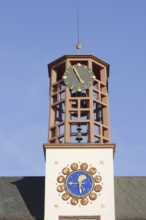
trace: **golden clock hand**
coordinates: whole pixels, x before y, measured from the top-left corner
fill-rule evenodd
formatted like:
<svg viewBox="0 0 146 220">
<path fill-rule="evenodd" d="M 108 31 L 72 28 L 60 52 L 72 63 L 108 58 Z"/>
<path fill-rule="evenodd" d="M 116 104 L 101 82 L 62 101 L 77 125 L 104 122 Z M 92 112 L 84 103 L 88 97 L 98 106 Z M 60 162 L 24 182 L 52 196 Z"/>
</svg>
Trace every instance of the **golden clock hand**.
<svg viewBox="0 0 146 220">
<path fill-rule="evenodd" d="M 78 182 L 82 184 L 83 184 L 83 180 L 87 179 L 86 178 L 86 176 L 84 175 L 80 175 L 78 178 Z"/>
<path fill-rule="evenodd" d="M 80 184 L 77 182 L 68 182 L 69 185 L 76 184 Z"/>
<path fill-rule="evenodd" d="M 85 189 L 82 185 L 83 183 L 80 184 L 82 191 L 85 191 Z"/>
<path fill-rule="evenodd" d="M 78 182 L 69 182 L 66 184 L 70 185 L 77 184 L 77 185 L 81 183 Z M 82 182 L 81 184 L 86 184 Z"/>
<path fill-rule="evenodd" d="M 81 195 L 84 190 L 85 192 L 85 189 L 82 185 L 82 183 L 79 183 L 79 191 Z"/>
<path fill-rule="evenodd" d="M 84 83 L 84 80 L 82 80 L 78 72 L 74 66 L 73 65 L 73 69 L 80 82 L 80 83 Z"/>
<path fill-rule="evenodd" d="M 79 183 L 79 191 L 81 195 L 82 192 L 81 183 Z"/>
</svg>

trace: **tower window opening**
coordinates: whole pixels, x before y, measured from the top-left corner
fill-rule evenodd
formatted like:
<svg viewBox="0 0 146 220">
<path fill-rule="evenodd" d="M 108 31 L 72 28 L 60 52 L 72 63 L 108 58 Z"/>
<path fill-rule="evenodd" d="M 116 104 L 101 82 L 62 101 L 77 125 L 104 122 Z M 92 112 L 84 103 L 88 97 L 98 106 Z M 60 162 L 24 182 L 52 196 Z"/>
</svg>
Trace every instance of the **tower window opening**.
<svg viewBox="0 0 146 220">
<path fill-rule="evenodd" d="M 107 96 L 103 94 L 101 94 L 101 102 L 104 102 L 102 103 L 107 104 Z"/>
<path fill-rule="evenodd" d="M 56 135 L 56 127 L 55 127 L 51 129 L 51 138 L 54 138 Z"/>
<path fill-rule="evenodd" d="M 57 94 L 52 96 L 53 102 L 53 104 L 57 102 Z"/>
<path fill-rule="evenodd" d="M 88 66 L 88 61 L 86 59 L 85 61 L 81 60 L 82 61 L 78 60 L 80 61 L 71 61 L 71 65 L 76 65 L 74 64 L 80 63 L 80 64 Z"/>
<path fill-rule="evenodd" d="M 99 93 L 97 91 L 93 90 L 93 98 L 99 100 Z"/>
<path fill-rule="evenodd" d="M 98 80 L 94 80 L 93 85 L 93 89 L 98 90 L 99 90 L 99 82 L 96 81 Z"/>
<path fill-rule="evenodd" d="M 90 119 L 90 111 L 82 111 L 81 110 L 80 115 L 81 120 L 86 120 Z"/>
<path fill-rule="evenodd" d="M 64 134 L 65 128 L 64 124 L 58 125 L 59 127 L 59 135 Z"/>
<path fill-rule="evenodd" d="M 78 111 L 71 111 L 70 114 L 70 120 L 76 120 L 78 117 Z"/>
<path fill-rule="evenodd" d="M 54 84 L 56 85 L 52 86 L 52 91 L 53 93 L 57 92 L 58 86 L 58 84 Z"/>
<path fill-rule="evenodd" d="M 50 143 L 56 143 L 56 139 L 52 140 L 51 139 Z"/>
<path fill-rule="evenodd" d="M 65 107 L 64 103 L 60 103 L 60 104 L 54 106 L 53 109 L 55 113 L 55 119 L 54 123 L 59 122 L 60 122 L 64 121 L 65 115 Z"/>
<path fill-rule="evenodd" d="M 80 108 L 89 108 L 89 100 L 87 99 L 81 99 L 80 102 Z"/>
<path fill-rule="evenodd" d="M 103 139 L 103 143 L 109 143 L 109 140 Z"/>
<path fill-rule="evenodd" d="M 102 70 L 103 68 L 93 62 L 92 64 L 92 68 L 95 76 L 96 76 L 96 79 L 101 80 L 101 74 L 100 76 L 101 72 L 101 68 Z"/>
<path fill-rule="evenodd" d="M 100 143 L 101 142 L 99 137 L 95 137 L 94 135 L 94 143 Z"/>
<path fill-rule="evenodd" d="M 79 92 L 75 90 L 70 90 L 71 97 L 88 97 L 89 95 L 89 94 L 88 90 L 83 90 L 80 92 Z"/>
<path fill-rule="evenodd" d="M 102 92 L 107 93 L 107 89 L 106 85 L 105 85 L 101 83 L 100 89 Z"/>
<path fill-rule="evenodd" d="M 96 121 L 102 123 L 103 123 L 103 118 L 102 105 L 97 102 L 94 102 L 94 107 L 93 111 L 94 117 L 94 121 Z"/>
<path fill-rule="evenodd" d="M 79 143 L 77 139 L 77 136 L 71 136 L 71 143 Z M 82 134 L 82 139 L 80 143 L 88 143 L 88 139 L 87 136 L 83 136 Z"/>
<path fill-rule="evenodd" d="M 63 81 L 62 80 L 59 84 L 59 89 L 61 90 L 65 89 L 65 85 Z"/>
<path fill-rule="evenodd" d="M 62 80 L 63 73 L 65 72 L 65 62 L 61 63 L 60 65 L 56 66 L 55 70 L 57 77 L 56 81 Z"/>
<path fill-rule="evenodd" d="M 72 134 L 71 139 L 71 143 L 77 143 L 76 136 L 73 136 Z"/>
<path fill-rule="evenodd" d="M 58 139 L 59 144 L 60 143 L 64 143 L 64 136 L 60 137 Z"/>
<path fill-rule="evenodd" d="M 94 125 L 94 133 L 96 134 L 100 134 L 99 125 L 95 124 Z"/>
<path fill-rule="evenodd" d="M 65 111 L 65 103 L 64 102 L 60 103 L 63 116 L 64 115 Z M 63 118 L 64 120 L 64 117 Z"/>
<path fill-rule="evenodd" d="M 107 138 L 108 140 L 109 138 L 109 132 L 107 128 L 103 127 L 102 129 L 102 133 L 103 137 Z"/>
<path fill-rule="evenodd" d="M 64 100 L 65 98 L 65 92 L 63 91 L 64 92 L 60 92 L 60 100 Z"/>
<path fill-rule="evenodd" d="M 79 143 L 79 139 L 81 143 L 87 143 L 89 139 L 88 128 L 89 124 L 87 123 L 78 123 L 74 124 L 71 124 L 71 143 Z"/>
<path fill-rule="evenodd" d="M 78 108 L 78 100 L 76 99 L 72 99 L 74 100 L 70 100 L 71 105 L 71 109 L 72 108 L 75 109 L 73 108 Z"/>
</svg>

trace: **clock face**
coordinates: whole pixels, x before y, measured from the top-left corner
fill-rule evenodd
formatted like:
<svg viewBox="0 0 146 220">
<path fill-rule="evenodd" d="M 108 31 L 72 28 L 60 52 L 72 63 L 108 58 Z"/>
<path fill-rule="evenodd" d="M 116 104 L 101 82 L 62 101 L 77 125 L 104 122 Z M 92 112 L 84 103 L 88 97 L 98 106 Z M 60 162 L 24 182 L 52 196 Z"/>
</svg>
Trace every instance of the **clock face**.
<svg viewBox="0 0 146 220">
<path fill-rule="evenodd" d="M 63 168 L 62 171 L 57 178 L 57 190 L 60 194 L 58 195 L 62 195 L 62 200 L 66 201 L 70 200 L 70 204 L 72 205 L 76 205 L 79 203 L 82 205 L 87 205 L 88 203 L 93 201 L 97 199 L 97 194 L 101 192 L 102 190 L 102 186 L 101 184 L 102 178 L 99 174 L 96 168 L 96 167 L 89 166 L 86 162 L 77 164 L 79 163 L 74 162 L 69 166 Z"/>
<path fill-rule="evenodd" d="M 77 171 L 75 171 L 71 173 L 68 176 L 66 180 L 65 187 L 66 185 L 67 190 L 71 196 L 77 197 L 78 198 L 82 198 L 89 194 L 93 189 L 94 184 L 93 183 L 93 179 L 91 175 L 85 171 L 79 170 Z"/>
<path fill-rule="evenodd" d="M 70 67 L 66 70 L 62 78 L 64 81 L 65 85 L 69 87 L 71 89 L 75 89 L 73 90 L 79 91 L 84 90 L 88 88 L 92 85 L 95 78 L 95 76 L 92 71 L 88 66 L 78 63 L 77 64 Z"/>
</svg>

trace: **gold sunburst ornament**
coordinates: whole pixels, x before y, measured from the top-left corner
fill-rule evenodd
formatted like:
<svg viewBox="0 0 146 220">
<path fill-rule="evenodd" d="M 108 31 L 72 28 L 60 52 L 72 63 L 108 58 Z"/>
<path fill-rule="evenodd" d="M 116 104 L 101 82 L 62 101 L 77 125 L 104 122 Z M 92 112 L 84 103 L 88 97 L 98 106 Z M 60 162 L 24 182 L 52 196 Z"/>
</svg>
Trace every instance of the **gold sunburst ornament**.
<svg viewBox="0 0 146 220">
<path fill-rule="evenodd" d="M 57 191 L 62 194 L 62 198 L 65 202 L 66 201 L 70 200 L 71 205 L 76 205 L 80 202 L 81 205 L 86 205 L 90 202 L 88 201 L 93 201 L 97 199 L 98 193 L 102 190 L 102 186 L 101 184 L 102 178 L 101 176 L 97 174 L 97 169 L 94 167 L 87 168 L 89 167 L 87 163 L 81 163 L 80 165 L 77 163 L 71 163 L 70 168 L 65 166 L 62 170 L 62 174 L 57 177 L 58 186 L 57 187 Z"/>
</svg>

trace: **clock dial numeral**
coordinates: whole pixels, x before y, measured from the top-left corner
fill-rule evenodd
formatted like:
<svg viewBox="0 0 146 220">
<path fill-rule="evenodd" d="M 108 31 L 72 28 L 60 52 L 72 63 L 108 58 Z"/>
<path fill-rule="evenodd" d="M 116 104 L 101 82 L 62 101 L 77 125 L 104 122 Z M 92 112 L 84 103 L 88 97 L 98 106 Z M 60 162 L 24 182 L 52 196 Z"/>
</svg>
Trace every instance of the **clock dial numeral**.
<svg viewBox="0 0 146 220">
<path fill-rule="evenodd" d="M 80 92 L 81 92 L 81 88 L 77 88 L 77 91 Z"/>
<path fill-rule="evenodd" d="M 77 66 L 80 67 L 82 65 L 79 63 L 77 63 Z"/>
<path fill-rule="evenodd" d="M 94 74 L 91 78 L 94 79 L 96 78 Z"/>
<path fill-rule="evenodd" d="M 62 79 L 67 79 L 67 76 L 63 76 Z"/>
</svg>

